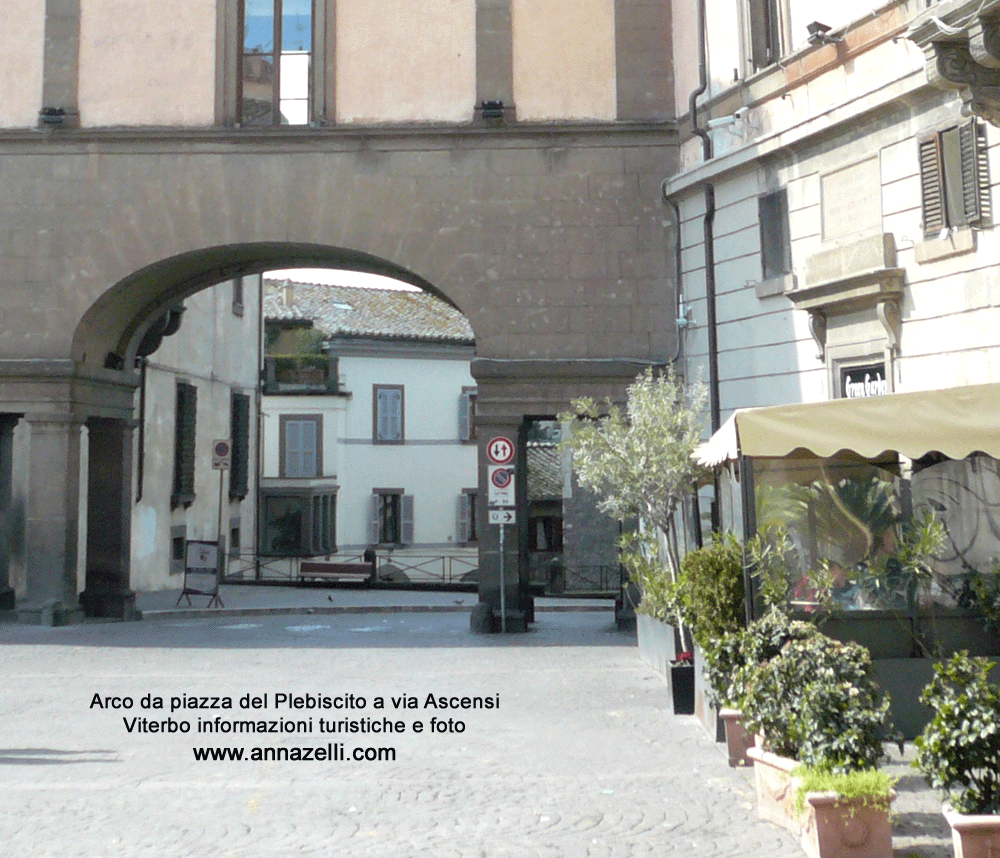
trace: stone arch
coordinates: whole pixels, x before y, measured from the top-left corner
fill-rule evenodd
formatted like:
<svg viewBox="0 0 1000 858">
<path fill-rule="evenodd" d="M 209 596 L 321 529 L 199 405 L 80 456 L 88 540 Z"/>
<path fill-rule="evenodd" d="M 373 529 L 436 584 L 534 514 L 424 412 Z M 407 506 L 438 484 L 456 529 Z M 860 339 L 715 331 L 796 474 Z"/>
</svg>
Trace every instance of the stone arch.
<svg viewBox="0 0 1000 858">
<path fill-rule="evenodd" d="M 78 366 L 117 369 L 131 366 L 139 342 L 149 327 L 173 305 L 194 294 L 217 283 L 240 276 L 264 273 L 269 270 L 301 267 L 342 269 L 391 277 L 417 287 L 460 309 L 455 301 L 421 276 L 401 266 L 363 251 L 303 243 L 258 242 L 211 247 L 185 252 L 146 266 L 122 279 L 103 294 L 84 314 L 73 337 L 72 357 Z"/>
</svg>

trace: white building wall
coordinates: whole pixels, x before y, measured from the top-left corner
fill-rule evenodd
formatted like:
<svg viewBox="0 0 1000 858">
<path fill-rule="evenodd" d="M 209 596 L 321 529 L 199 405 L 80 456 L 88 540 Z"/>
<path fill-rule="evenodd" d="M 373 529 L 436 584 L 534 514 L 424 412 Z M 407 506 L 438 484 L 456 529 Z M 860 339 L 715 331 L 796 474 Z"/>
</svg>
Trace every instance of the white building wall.
<svg viewBox="0 0 1000 858">
<path fill-rule="evenodd" d="M 34 127 L 37 123 L 41 107 L 45 9 L 45 3 L 34 0 L 6 0 L 3 9 L 4 24 L 0 26 L 0 54 L 3 58 L 0 68 L 0 128 Z"/>
<path fill-rule="evenodd" d="M 250 356 L 257 354 L 259 317 L 256 278 L 244 278 L 242 316 L 233 313 L 232 283 L 224 283 L 187 298 L 181 328 L 148 358 L 146 381 L 145 430 L 141 498 L 135 505 L 132 523 L 132 588 L 142 592 L 181 587 L 183 577 L 171 569 L 171 538 L 182 526 L 187 539 L 216 541 L 219 531 L 219 480 L 222 473 L 223 505 L 223 530 L 228 546 L 231 521 L 239 519 L 243 551 L 248 552 L 253 544 L 255 529 L 256 431 L 256 361 Z M 195 499 L 191 506 L 170 509 L 173 483 L 176 384 L 181 379 L 197 387 Z M 212 470 L 212 441 L 230 436 L 230 392 L 250 395 L 249 490 L 243 502 L 229 502 L 229 471 Z"/>
<path fill-rule="evenodd" d="M 341 385 L 349 396 L 266 396 L 263 403 L 264 479 L 276 478 L 279 473 L 279 427 L 281 414 L 324 414 L 323 482 L 337 482 L 337 546 L 342 553 L 362 552 L 370 543 L 370 513 L 373 488 L 397 488 L 414 497 L 414 541 L 408 550 L 440 553 L 456 546 L 459 500 L 462 490 L 477 487 L 477 445 L 459 441 L 459 402 L 462 389 L 476 385 L 469 372 L 471 351 L 467 349 L 452 350 L 452 356 L 420 357 L 418 350 L 406 356 L 341 355 L 338 362 Z M 373 444 L 373 388 L 374 384 L 404 386 L 404 444 Z"/>
</svg>

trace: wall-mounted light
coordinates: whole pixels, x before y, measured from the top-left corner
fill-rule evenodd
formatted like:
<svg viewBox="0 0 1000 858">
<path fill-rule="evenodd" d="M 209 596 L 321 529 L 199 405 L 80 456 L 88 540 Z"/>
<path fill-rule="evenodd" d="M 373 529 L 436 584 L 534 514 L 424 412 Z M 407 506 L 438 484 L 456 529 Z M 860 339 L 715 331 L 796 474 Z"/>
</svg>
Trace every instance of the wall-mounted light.
<svg viewBox="0 0 1000 858">
<path fill-rule="evenodd" d="M 829 26 L 817 21 L 813 21 L 807 25 L 807 30 L 809 34 L 807 40 L 810 45 L 826 45 L 835 44 L 843 41 L 843 37 L 835 37 L 828 35 L 831 28 Z"/>
<path fill-rule="evenodd" d="M 504 114 L 504 102 L 501 100 L 485 100 L 481 102 L 480 110 L 484 119 L 502 119 Z"/>
<path fill-rule="evenodd" d="M 49 127 L 57 127 L 62 125 L 65 120 L 65 111 L 63 108 L 49 107 L 42 107 L 39 113 L 39 118 L 42 125 Z"/>
</svg>

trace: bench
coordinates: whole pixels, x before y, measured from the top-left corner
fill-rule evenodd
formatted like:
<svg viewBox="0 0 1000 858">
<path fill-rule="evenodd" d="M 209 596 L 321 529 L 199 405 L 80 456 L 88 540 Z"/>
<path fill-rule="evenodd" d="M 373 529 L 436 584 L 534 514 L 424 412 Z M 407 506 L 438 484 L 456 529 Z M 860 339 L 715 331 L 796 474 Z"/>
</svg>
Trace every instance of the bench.
<svg viewBox="0 0 1000 858">
<path fill-rule="evenodd" d="M 299 569 L 299 580 L 330 580 L 342 582 L 366 583 L 375 582 L 376 572 L 375 563 L 363 563 L 312 561 L 301 561 Z"/>
</svg>

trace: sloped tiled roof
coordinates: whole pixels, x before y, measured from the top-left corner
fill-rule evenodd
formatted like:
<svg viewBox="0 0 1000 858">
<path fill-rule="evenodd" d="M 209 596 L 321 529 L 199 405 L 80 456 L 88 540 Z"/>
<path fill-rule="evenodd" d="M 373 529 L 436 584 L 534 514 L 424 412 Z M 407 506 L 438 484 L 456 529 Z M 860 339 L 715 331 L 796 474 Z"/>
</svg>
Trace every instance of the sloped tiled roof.
<svg viewBox="0 0 1000 858">
<path fill-rule="evenodd" d="M 550 443 L 528 442 L 527 451 L 527 492 L 530 500 L 544 500 L 561 498 L 563 488 L 562 455 L 558 447 Z"/>
<path fill-rule="evenodd" d="M 474 342 L 472 329 L 464 316 L 456 309 L 445 302 L 425 292 L 351 287 L 272 280 L 265 280 L 263 313 L 266 321 L 313 321 L 313 326 L 329 336 L 372 337 L 384 339 L 413 340 L 470 344 Z"/>
</svg>

